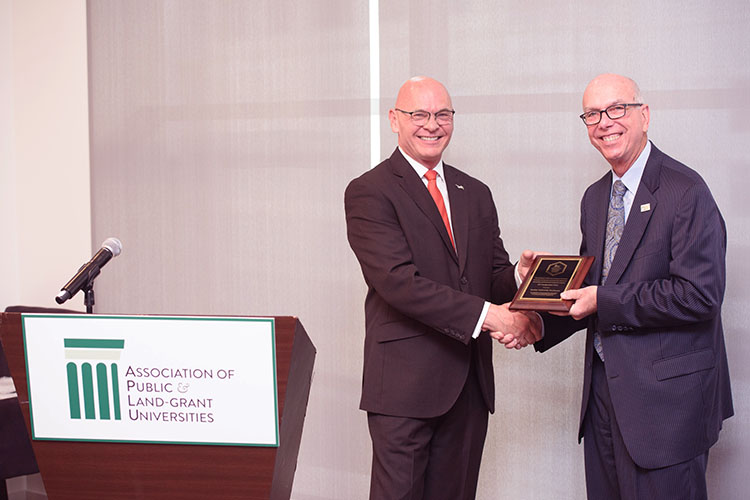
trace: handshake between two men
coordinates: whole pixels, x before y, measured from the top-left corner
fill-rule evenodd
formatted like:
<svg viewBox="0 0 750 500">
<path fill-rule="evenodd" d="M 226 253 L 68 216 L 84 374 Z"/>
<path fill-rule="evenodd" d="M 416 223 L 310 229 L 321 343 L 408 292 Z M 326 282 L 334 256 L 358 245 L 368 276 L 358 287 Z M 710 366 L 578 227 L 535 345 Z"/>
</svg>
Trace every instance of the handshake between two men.
<svg viewBox="0 0 750 500">
<path fill-rule="evenodd" d="M 482 326 L 482 331 L 487 331 L 492 338 L 498 341 L 509 349 L 520 349 L 532 344 L 541 339 L 542 331 L 542 321 L 540 315 L 534 311 L 511 311 L 509 308 L 510 302 L 501 305 L 491 304 Z M 532 265 L 537 254 L 529 250 L 525 250 L 522 254 L 517 265 L 517 273 L 521 280 L 525 278 Z"/>
<path fill-rule="evenodd" d="M 541 339 L 542 329 L 542 323 L 540 315 L 533 311 L 510 311 L 507 303 L 502 305 L 491 304 L 489 310 L 482 326 L 482 330 L 487 330 L 492 338 L 497 340 L 509 349 L 520 349 L 532 344 Z"/>
</svg>

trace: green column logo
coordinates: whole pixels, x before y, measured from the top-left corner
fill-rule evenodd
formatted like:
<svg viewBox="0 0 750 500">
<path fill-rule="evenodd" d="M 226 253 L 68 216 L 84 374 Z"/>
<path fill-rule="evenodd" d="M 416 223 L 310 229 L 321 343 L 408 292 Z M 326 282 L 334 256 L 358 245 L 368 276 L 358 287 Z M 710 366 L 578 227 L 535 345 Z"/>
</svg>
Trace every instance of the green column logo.
<svg viewBox="0 0 750 500">
<path fill-rule="evenodd" d="M 116 361 L 120 359 L 121 352 L 124 347 L 124 339 L 69 339 L 64 339 L 65 357 L 70 360 L 66 365 L 70 418 L 74 419 L 105 420 L 121 420 L 118 368 Z"/>
</svg>

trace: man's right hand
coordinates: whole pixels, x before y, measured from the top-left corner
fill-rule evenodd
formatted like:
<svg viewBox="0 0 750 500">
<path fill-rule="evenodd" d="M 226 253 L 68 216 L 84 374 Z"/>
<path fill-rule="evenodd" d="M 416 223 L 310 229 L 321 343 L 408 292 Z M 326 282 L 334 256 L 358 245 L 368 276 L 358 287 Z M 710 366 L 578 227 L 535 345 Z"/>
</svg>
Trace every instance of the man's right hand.
<svg viewBox="0 0 750 500">
<path fill-rule="evenodd" d="M 481 329 L 489 331 L 490 336 L 506 346 L 507 349 L 525 347 L 537 341 L 541 338 L 542 325 L 539 316 L 535 313 L 509 311 L 508 304 L 499 305 L 491 304 L 488 313 Z"/>
</svg>

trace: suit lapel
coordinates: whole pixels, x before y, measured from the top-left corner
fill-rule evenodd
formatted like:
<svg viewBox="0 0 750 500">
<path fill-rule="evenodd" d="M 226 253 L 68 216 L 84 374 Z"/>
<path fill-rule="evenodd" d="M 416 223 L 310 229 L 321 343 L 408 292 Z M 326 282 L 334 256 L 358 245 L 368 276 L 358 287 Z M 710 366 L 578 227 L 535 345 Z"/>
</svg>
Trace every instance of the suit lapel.
<svg viewBox="0 0 750 500">
<path fill-rule="evenodd" d="M 587 221 L 587 238 L 586 245 L 587 253 L 595 255 L 595 260 L 589 275 L 593 278 L 591 285 L 597 285 L 601 282 L 605 236 L 607 220 L 607 215 L 612 181 L 611 178 L 612 174 L 611 171 L 594 184 L 586 203 L 588 223 Z"/>
<path fill-rule="evenodd" d="M 661 154 L 652 144 L 652 149 L 631 207 L 625 227 L 611 266 L 607 280 L 613 284 L 618 282 L 628 265 L 642 238 L 649 221 L 657 204 L 654 194 L 657 189 L 661 166 Z"/>
<path fill-rule="evenodd" d="M 459 268 L 462 273 L 465 266 L 468 252 L 468 198 L 469 194 L 466 193 L 464 185 L 461 181 L 459 172 L 451 166 L 444 164 L 444 171 L 446 184 L 449 195 L 452 227 L 454 239 L 456 244 L 456 250 L 458 254 Z"/>
<path fill-rule="evenodd" d="M 450 251 L 456 263 L 458 263 L 456 255 L 439 211 L 435 203 L 423 182 L 397 148 L 394 153 L 390 158 L 394 175 L 399 178 L 399 184 L 406 193 L 414 202 L 429 221 L 440 234 L 443 242 Z M 452 204 L 453 198 L 450 199 Z"/>
</svg>

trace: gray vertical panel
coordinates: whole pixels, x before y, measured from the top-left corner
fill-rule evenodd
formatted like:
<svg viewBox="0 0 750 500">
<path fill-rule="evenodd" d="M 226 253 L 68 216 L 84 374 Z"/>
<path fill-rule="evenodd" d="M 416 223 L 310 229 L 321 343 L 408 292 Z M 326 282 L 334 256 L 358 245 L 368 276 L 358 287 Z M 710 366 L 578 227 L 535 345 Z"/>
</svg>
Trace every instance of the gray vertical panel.
<svg viewBox="0 0 750 500">
<path fill-rule="evenodd" d="M 123 240 L 124 250 L 97 281 L 99 312 L 299 315 L 318 348 L 317 366 L 293 497 L 300 500 L 365 498 L 367 490 L 370 452 L 364 416 L 356 410 L 361 374 L 364 284 L 345 240 L 341 193 L 349 179 L 369 167 L 367 3 L 340 1 L 310 2 L 89 2 L 89 25 L 93 223 L 96 243 L 113 234 Z M 403 80 L 421 72 L 442 79 L 454 96 L 456 131 L 446 159 L 488 183 L 494 194 L 507 247 L 514 257 L 525 247 L 568 253 L 578 248 L 578 204 L 584 188 L 608 168 L 590 145 L 578 117 L 581 94 L 588 80 L 600 72 L 616 71 L 636 78 L 652 108 L 651 137 L 659 147 L 703 173 L 725 215 L 729 229 L 728 284 L 724 313 L 737 416 L 728 421 L 709 463 L 711 498 L 743 498 L 750 484 L 742 465 L 748 461 L 749 348 L 740 341 L 750 289 L 747 283 L 750 224 L 744 205 L 750 154 L 748 57 L 750 4 L 735 0 L 718 8 L 704 2 L 559 3 L 551 2 L 380 0 L 382 109 L 386 112 Z M 584 497 L 582 450 L 574 440 L 580 393 L 583 338 L 579 335 L 547 354 L 496 351 L 498 413 L 491 418 L 478 495 L 482 499 L 579 499 Z M 381 128 L 383 156 L 396 144 L 384 115 Z"/>
<path fill-rule="evenodd" d="M 369 96 L 367 3 L 336 0 L 309 2 L 278 1 L 191 1 L 88 2 L 91 94 L 92 192 L 95 241 L 111 234 L 123 240 L 123 254 L 109 264 L 96 284 L 98 312 L 149 313 L 299 315 L 319 352 L 295 487 L 300 495 L 324 492 L 324 497 L 357 498 L 368 483 L 362 472 L 369 467 L 364 416 L 357 408 L 361 363 L 363 283 L 345 239 L 342 195 L 348 180 L 369 167 Z"/>
</svg>

